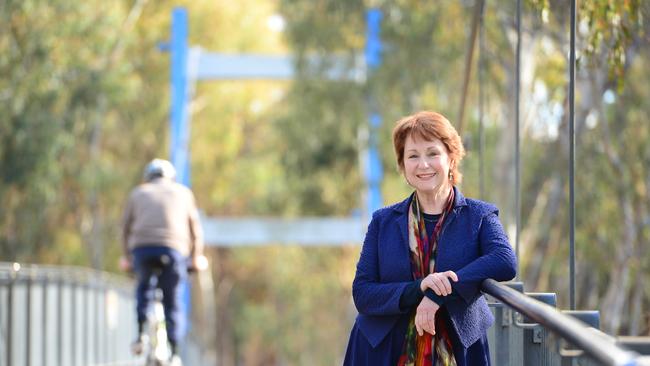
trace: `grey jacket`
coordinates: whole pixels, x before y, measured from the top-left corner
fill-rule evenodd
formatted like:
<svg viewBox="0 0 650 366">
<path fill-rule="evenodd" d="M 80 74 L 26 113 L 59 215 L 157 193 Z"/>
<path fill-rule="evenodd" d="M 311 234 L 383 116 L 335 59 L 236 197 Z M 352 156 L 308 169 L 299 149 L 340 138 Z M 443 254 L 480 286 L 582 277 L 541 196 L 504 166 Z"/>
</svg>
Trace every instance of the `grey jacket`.
<svg viewBox="0 0 650 366">
<path fill-rule="evenodd" d="M 142 184 L 131 191 L 123 217 L 123 246 L 126 254 L 134 248 L 151 245 L 159 245 L 166 246 L 176 249 L 183 255 L 192 257 L 202 255 L 203 249 L 203 235 L 195 199 L 190 189 L 167 178 L 158 178 Z"/>
</svg>

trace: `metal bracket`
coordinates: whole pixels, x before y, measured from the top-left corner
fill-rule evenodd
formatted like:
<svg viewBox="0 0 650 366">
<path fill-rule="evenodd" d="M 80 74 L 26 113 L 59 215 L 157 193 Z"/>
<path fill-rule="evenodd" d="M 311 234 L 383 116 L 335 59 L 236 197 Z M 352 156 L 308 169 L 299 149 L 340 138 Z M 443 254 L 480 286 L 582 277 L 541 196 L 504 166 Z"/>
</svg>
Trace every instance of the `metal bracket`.
<svg viewBox="0 0 650 366">
<path fill-rule="evenodd" d="M 570 346 L 565 340 L 560 338 L 557 343 L 557 352 L 564 358 L 575 358 L 580 357 L 584 354 L 584 350 L 570 348 Z"/>
<path fill-rule="evenodd" d="M 487 303 L 489 307 L 496 308 L 506 308 L 505 304 L 498 302 L 488 301 Z"/>
<path fill-rule="evenodd" d="M 566 349 L 562 347 L 560 347 L 558 351 L 559 354 L 564 358 L 574 358 L 581 357 L 584 353 L 584 351 L 582 350 Z"/>
<path fill-rule="evenodd" d="M 584 355 L 584 350 L 578 349 L 570 348 L 570 345 L 563 339 L 558 339 L 557 346 L 558 352 L 562 357 L 569 358 L 573 358 L 580 357 Z M 591 327 L 587 327 L 588 331 L 593 332 L 595 337 L 601 337 L 600 333 L 597 328 Z M 613 343 L 615 342 L 615 338 L 611 337 L 612 336 L 605 335 L 605 339 Z"/>
<path fill-rule="evenodd" d="M 489 307 L 495 309 L 495 315 L 499 313 L 501 314 L 501 327 L 507 327 L 512 324 L 512 312 L 510 308 L 500 301 L 496 301 L 487 295 L 484 295 L 486 299 L 487 303 Z"/>
<path fill-rule="evenodd" d="M 501 323 L 502 327 L 507 327 L 511 325 L 512 323 L 512 310 L 504 307 L 503 309 L 502 307 L 502 321 Z"/>
<path fill-rule="evenodd" d="M 513 313 L 512 316 L 513 321 L 514 325 L 520 328 L 525 329 L 529 329 L 542 328 L 540 327 L 542 326 L 537 323 L 526 323 L 517 318 L 519 317 L 520 319 L 522 315 L 519 313 Z"/>
<path fill-rule="evenodd" d="M 517 317 L 522 315 L 518 313 L 514 313 L 512 317 L 514 322 L 514 325 L 522 329 L 527 329 L 533 331 L 533 343 L 541 344 L 543 339 L 542 332 L 543 328 L 540 324 L 536 323 L 525 323 L 517 319 Z"/>
<path fill-rule="evenodd" d="M 542 330 L 544 329 L 540 326 L 533 328 L 533 343 L 540 344 L 542 343 L 542 338 L 543 340 L 542 334 Z"/>
</svg>

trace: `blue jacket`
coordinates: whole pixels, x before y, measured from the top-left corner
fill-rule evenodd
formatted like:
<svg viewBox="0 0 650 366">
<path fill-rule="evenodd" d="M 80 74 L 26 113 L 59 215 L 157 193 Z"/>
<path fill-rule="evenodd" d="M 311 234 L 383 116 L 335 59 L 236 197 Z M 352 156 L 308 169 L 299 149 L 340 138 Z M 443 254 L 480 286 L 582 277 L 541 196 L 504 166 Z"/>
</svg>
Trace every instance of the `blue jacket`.
<svg viewBox="0 0 650 366">
<path fill-rule="evenodd" d="M 488 278 L 504 281 L 514 278 L 516 271 L 516 258 L 498 217 L 498 210 L 494 205 L 477 200 L 465 198 L 455 187 L 454 207 L 445 222 L 440 235 L 436 263 L 436 272 L 451 270 L 457 274 L 459 281 L 451 285 L 458 296 L 451 298 L 445 303 L 452 322 L 463 346 L 467 348 L 484 335 L 494 319 L 480 290 L 481 281 Z M 374 213 L 365 238 L 353 283 L 353 299 L 359 314 L 356 321 L 356 325 L 372 346 L 376 347 L 393 328 L 400 315 L 413 309 L 400 310 L 399 301 L 404 288 L 413 281 L 411 269 L 408 239 L 408 210 L 413 194 L 402 202 L 378 210 Z"/>
</svg>

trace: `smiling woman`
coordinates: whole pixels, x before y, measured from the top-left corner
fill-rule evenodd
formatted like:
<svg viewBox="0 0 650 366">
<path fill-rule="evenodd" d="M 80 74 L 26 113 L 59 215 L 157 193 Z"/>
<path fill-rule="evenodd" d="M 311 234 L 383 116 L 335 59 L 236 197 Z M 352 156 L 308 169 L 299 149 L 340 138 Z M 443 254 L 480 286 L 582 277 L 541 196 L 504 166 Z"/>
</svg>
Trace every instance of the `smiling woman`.
<svg viewBox="0 0 650 366">
<path fill-rule="evenodd" d="M 420 201 L 422 210 L 426 213 L 437 214 L 441 213 L 442 207 L 433 207 L 437 201 L 442 202 L 442 200 L 436 200 L 436 197 L 444 198 L 448 195 L 451 188 L 451 184 L 448 178 L 452 175 L 450 169 L 454 163 L 450 158 L 446 147 L 439 139 L 435 138 L 429 141 L 412 136 L 408 136 L 405 146 L 404 172 L 405 178 L 409 184 L 413 187 L 420 193 Z M 430 205 L 425 205 L 426 201 Z"/>
<path fill-rule="evenodd" d="M 516 259 L 498 217 L 498 208 L 488 203 L 463 197 L 456 186 L 463 179 L 458 167 L 465 153 L 460 137 L 449 121 L 443 115 L 433 112 L 420 112 L 398 121 L 393 131 L 393 141 L 398 165 L 408 184 L 416 191 L 402 202 L 376 211 L 368 228 L 353 283 L 353 298 L 359 314 L 352 329 L 345 358 L 344 365 L 490 365 L 486 331 L 494 320 L 485 300 L 480 294 L 479 287 L 484 279 L 491 278 L 501 281 L 513 279 L 516 269 Z"/>
<path fill-rule="evenodd" d="M 423 142 L 433 142 L 435 139 L 442 143 L 451 160 L 455 161 L 457 164 L 451 166 L 451 173 L 450 180 L 453 185 L 459 185 L 462 181 L 462 175 L 459 169 L 459 164 L 465 155 L 465 150 L 459 135 L 449 121 L 441 114 L 434 112 L 420 112 L 414 115 L 406 117 L 398 121 L 393 131 L 393 142 L 398 166 L 403 174 L 405 166 L 404 157 L 406 150 L 405 148 L 408 140 L 423 140 Z"/>
<path fill-rule="evenodd" d="M 408 184 L 417 190 L 422 212 L 430 214 L 438 214 L 442 212 L 443 206 L 453 186 L 459 184 L 462 179 L 458 166 L 465 154 L 459 135 L 443 115 L 433 112 L 422 112 L 414 116 L 406 117 L 398 121 L 393 133 L 393 138 L 399 169 L 403 173 Z"/>
</svg>

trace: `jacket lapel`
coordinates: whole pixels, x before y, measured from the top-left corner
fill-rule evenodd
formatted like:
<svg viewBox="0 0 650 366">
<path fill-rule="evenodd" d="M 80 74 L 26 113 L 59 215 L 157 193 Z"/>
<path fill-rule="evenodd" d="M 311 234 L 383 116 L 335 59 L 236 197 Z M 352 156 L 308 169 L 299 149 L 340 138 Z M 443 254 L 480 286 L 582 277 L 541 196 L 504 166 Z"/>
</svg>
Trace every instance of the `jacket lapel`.
<svg viewBox="0 0 650 366">
<path fill-rule="evenodd" d="M 453 187 L 455 196 L 454 197 L 454 206 L 448 217 L 446 218 L 441 231 L 439 238 L 439 247 L 438 252 L 445 246 L 440 245 L 444 242 L 444 235 L 447 229 L 452 223 L 455 219 L 462 208 L 467 205 L 465 198 L 459 190 L 455 187 Z"/>
<path fill-rule="evenodd" d="M 408 211 L 413 194 L 395 206 L 394 209 L 398 214 L 396 219 L 401 238 L 402 238 L 402 246 L 406 249 L 408 254 L 409 249 L 408 222 Z"/>
</svg>

